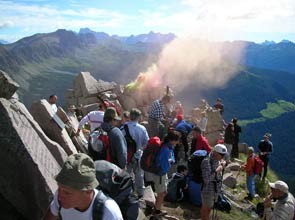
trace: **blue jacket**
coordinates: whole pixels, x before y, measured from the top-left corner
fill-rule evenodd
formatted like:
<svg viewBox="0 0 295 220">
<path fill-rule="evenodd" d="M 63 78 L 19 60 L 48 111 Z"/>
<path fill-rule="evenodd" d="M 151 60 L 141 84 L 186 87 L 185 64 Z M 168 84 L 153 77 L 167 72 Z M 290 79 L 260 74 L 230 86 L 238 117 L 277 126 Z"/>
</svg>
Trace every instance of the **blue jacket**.
<svg viewBox="0 0 295 220">
<path fill-rule="evenodd" d="M 184 120 L 181 120 L 176 126 L 175 130 L 183 133 L 187 135 L 188 134 L 190 133 L 193 127 L 193 125 L 189 123 Z"/>
<path fill-rule="evenodd" d="M 170 143 L 166 143 L 161 146 L 161 148 L 159 154 L 156 159 L 156 165 L 161 167 L 161 176 L 167 174 L 171 167 L 171 164 L 175 163 L 174 153 L 173 151 L 173 147 Z"/>
<path fill-rule="evenodd" d="M 104 121 L 101 125 L 101 128 L 108 133 L 109 140 L 110 144 L 110 154 L 112 162 L 113 163 L 123 169 L 126 166 L 127 162 L 127 146 L 125 138 L 122 133 L 120 129 L 116 127 L 114 127 L 109 123 L 105 123 Z"/>
</svg>

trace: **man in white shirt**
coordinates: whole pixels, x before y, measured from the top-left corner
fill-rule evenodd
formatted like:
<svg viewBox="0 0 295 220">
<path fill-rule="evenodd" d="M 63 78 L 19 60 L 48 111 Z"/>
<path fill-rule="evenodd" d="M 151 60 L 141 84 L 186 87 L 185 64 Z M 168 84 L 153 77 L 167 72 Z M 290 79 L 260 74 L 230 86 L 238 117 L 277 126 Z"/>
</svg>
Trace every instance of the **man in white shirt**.
<svg viewBox="0 0 295 220">
<path fill-rule="evenodd" d="M 100 219 L 105 220 L 123 220 L 123 218 L 120 209 L 114 200 L 105 196 L 102 191 L 95 189 L 98 185 L 95 173 L 94 161 L 88 155 L 81 153 L 79 153 L 69 156 L 58 175 L 55 178 L 58 184 L 58 189 L 43 220 L 55 220 L 59 219 L 66 220 L 79 220 L 83 219 L 88 220 L 96 220 Z"/>
<path fill-rule="evenodd" d="M 57 111 L 57 105 L 56 105 L 58 97 L 54 94 L 52 94 L 51 96 L 50 94 L 48 101 L 52 108 L 52 109 L 54 112 L 55 114 Z"/>
<path fill-rule="evenodd" d="M 90 128 L 91 132 L 97 128 L 100 127 L 103 121 L 104 115 L 104 111 L 98 110 L 97 111 L 93 111 L 89 112 L 86 116 L 83 117 L 79 123 L 77 131 L 77 133 L 75 134 L 79 135 L 81 129 L 84 124 L 88 123 L 90 124 Z"/>
</svg>

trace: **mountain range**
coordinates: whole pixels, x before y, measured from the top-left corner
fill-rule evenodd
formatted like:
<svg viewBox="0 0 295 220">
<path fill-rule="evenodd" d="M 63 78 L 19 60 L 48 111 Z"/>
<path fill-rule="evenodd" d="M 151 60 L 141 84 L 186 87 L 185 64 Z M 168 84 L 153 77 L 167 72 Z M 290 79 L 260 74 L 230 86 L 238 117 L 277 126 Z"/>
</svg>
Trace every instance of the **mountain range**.
<svg viewBox="0 0 295 220">
<path fill-rule="evenodd" d="M 47 98 L 51 93 L 56 93 L 59 98 L 59 104 L 63 104 L 65 90 L 72 87 L 73 79 L 80 71 L 89 71 L 95 78 L 120 83 L 126 83 L 136 78 L 139 72 L 145 71 L 150 65 L 158 60 L 161 51 L 164 46 L 177 37 L 173 34 L 150 33 L 133 36 L 123 37 L 100 32 L 95 32 L 87 28 L 83 28 L 77 33 L 65 30 L 60 30 L 47 34 L 35 34 L 10 44 L 0 44 L 0 69 L 6 72 L 22 86 L 19 90 L 21 100 L 29 107 L 33 101 L 42 98 Z M 271 165 L 284 178 L 291 182 L 295 180 L 295 168 L 289 158 L 295 157 L 295 152 L 290 149 L 295 145 L 295 141 L 292 137 L 295 126 L 292 122 L 295 118 L 294 108 L 285 108 L 282 114 L 275 114 L 278 109 L 282 109 L 281 103 L 288 103 L 288 106 L 293 104 L 295 100 L 295 43 L 285 40 L 278 43 L 269 41 L 261 44 L 240 41 L 228 42 L 220 42 L 224 47 L 225 53 L 244 44 L 243 60 L 238 60 L 229 53 L 227 55 L 233 64 L 238 66 L 235 76 L 227 84 L 220 88 L 205 91 L 201 94 L 212 105 L 217 97 L 221 97 L 225 106 L 224 118 L 227 122 L 234 117 L 238 117 L 244 125 L 241 140 L 255 147 L 265 131 L 272 132 L 275 151 Z M 194 107 L 192 103 L 197 103 L 201 97 L 190 95 L 199 93 L 193 84 L 188 86 L 177 95 L 188 108 Z M 267 117 L 263 113 L 267 109 L 274 117 Z M 280 165 L 283 159 L 285 170 Z M 270 110 L 268 106 L 272 106 Z"/>
</svg>

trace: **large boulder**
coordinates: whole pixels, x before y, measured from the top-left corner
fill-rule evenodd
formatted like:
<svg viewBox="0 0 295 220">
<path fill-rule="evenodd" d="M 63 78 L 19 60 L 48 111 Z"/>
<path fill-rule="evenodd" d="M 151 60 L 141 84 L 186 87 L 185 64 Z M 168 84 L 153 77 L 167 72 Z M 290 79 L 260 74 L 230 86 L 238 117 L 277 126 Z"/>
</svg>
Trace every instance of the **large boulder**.
<svg viewBox="0 0 295 220">
<path fill-rule="evenodd" d="M 224 173 L 223 180 L 223 184 L 230 188 L 232 188 L 232 189 L 236 187 L 237 181 L 237 180 L 232 173 L 226 173 L 225 175 Z"/>
<path fill-rule="evenodd" d="M 242 153 L 247 154 L 248 152 L 248 145 L 245 143 L 239 143 L 238 146 L 239 153 Z"/>
<path fill-rule="evenodd" d="M 56 113 L 63 122 L 65 125 L 66 130 L 68 134 L 76 148 L 77 151 L 82 152 L 87 154 L 88 152 L 88 145 L 87 141 L 84 136 L 83 132 L 80 132 L 78 137 L 76 134 L 78 127 L 79 122 L 75 114 L 74 113 L 70 113 L 68 114 L 60 107 L 58 107 L 58 109 Z"/>
<path fill-rule="evenodd" d="M 30 110 L 31 113 L 34 118 L 38 123 L 47 136 L 52 140 L 60 144 L 68 155 L 70 155 L 74 153 L 78 153 L 74 145 L 64 127 L 65 127 L 64 123 L 62 121 L 53 111 L 50 105 L 47 101 L 47 100 L 44 99 L 33 103 Z"/>
<path fill-rule="evenodd" d="M 0 97 L 7 99 L 10 99 L 12 97 L 19 87 L 19 86 L 16 82 L 11 79 L 7 73 L 1 70 L 0 71 Z"/>
<path fill-rule="evenodd" d="M 116 84 L 114 83 L 106 82 L 101 80 L 97 81 L 89 72 L 82 72 L 75 78 L 74 83 L 74 93 L 76 98 L 82 97 L 86 98 L 87 97 L 94 97 L 99 93 L 113 89 L 114 89 Z"/>
<path fill-rule="evenodd" d="M 40 220 L 44 214 L 50 202 L 57 187 L 54 177 L 59 171 L 61 167 L 50 151 L 38 135 L 43 132 L 23 105 L 17 101 L 0 98 L 0 144 L 1 148 L 0 155 L 0 193 L 4 199 L 10 203 L 24 219 L 36 220 Z M 1 219 L 14 219 L 10 216 L 3 216 L 3 212 L 1 212 Z M 40 128 L 38 132 L 34 129 Z"/>
<path fill-rule="evenodd" d="M 137 107 L 137 105 L 136 101 L 133 99 L 134 98 L 128 95 L 123 95 L 125 94 L 121 95 L 118 97 L 119 101 L 125 110 L 131 110 L 133 108 Z"/>
</svg>

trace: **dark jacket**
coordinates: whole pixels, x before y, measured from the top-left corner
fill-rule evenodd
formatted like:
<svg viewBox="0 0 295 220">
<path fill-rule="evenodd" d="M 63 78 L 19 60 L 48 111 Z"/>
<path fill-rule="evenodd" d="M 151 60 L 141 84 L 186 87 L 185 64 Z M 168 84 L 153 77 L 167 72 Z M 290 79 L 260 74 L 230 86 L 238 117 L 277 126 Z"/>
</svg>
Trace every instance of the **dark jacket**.
<svg viewBox="0 0 295 220">
<path fill-rule="evenodd" d="M 118 166 L 123 169 L 126 166 L 127 162 L 127 146 L 125 138 L 122 133 L 120 129 L 116 127 L 114 127 L 109 123 L 107 123 L 103 122 L 101 126 L 102 129 L 108 133 L 109 140 L 110 144 L 110 154 L 112 163 L 116 164 Z"/>
<path fill-rule="evenodd" d="M 232 131 L 232 127 L 228 125 L 225 130 L 224 139 L 224 143 L 228 144 L 232 144 L 234 143 L 234 139 L 235 135 L 233 129 Z"/>
</svg>

